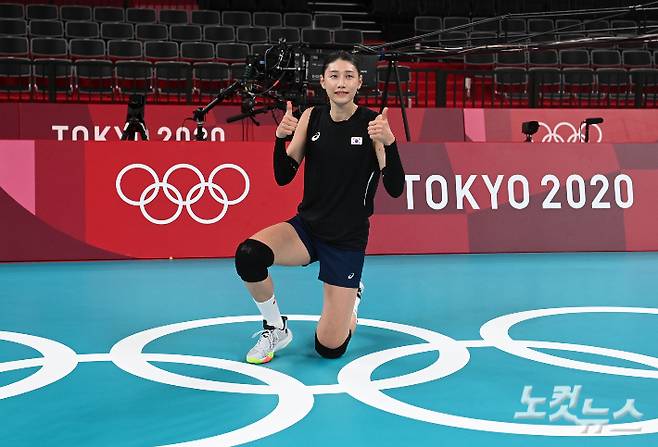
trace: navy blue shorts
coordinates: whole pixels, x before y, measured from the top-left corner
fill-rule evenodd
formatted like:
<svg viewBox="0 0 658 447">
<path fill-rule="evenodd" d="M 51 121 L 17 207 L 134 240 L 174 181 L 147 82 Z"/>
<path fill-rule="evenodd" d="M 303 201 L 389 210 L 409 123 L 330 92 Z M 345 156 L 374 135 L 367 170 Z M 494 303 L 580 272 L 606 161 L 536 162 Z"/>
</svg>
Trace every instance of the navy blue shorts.
<svg viewBox="0 0 658 447">
<path fill-rule="evenodd" d="M 310 264 L 318 260 L 320 264 L 318 279 L 328 284 L 348 288 L 358 288 L 361 279 L 365 255 L 365 251 L 348 249 L 337 247 L 321 240 L 313 236 L 311 232 L 298 215 L 286 221 L 293 226 L 301 240 L 307 249 L 310 255 Z"/>
</svg>

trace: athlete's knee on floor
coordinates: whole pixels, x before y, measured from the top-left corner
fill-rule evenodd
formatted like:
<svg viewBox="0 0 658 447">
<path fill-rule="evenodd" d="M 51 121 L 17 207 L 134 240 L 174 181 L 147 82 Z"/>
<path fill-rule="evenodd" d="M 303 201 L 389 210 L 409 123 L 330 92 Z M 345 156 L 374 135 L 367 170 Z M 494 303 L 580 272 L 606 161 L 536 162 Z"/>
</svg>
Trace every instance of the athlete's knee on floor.
<svg viewBox="0 0 658 447">
<path fill-rule="evenodd" d="M 319 355 L 325 358 L 331 359 L 335 359 L 341 357 L 346 351 L 352 335 L 350 330 L 346 339 L 340 346 L 333 348 L 328 347 L 323 344 L 318 338 L 317 333 L 315 335 L 315 348 Z"/>
<path fill-rule="evenodd" d="M 253 239 L 247 239 L 238 246 L 235 255 L 235 264 L 238 275 L 246 282 L 259 282 L 265 280 L 269 274 L 267 270 L 274 262 L 274 254 L 270 247 L 263 242 Z"/>
</svg>

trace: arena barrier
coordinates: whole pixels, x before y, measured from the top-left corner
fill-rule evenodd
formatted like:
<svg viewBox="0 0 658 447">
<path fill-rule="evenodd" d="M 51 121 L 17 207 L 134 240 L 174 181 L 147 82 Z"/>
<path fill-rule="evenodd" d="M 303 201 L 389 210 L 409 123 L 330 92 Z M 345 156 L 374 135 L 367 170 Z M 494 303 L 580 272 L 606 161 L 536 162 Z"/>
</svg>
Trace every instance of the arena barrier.
<svg viewBox="0 0 658 447">
<path fill-rule="evenodd" d="M 272 176 L 272 143 L 59 142 L 18 140 L 0 142 L 0 261 L 196 257 L 232 257 L 237 244 L 261 228 L 293 216 L 302 193 L 302 175 L 285 188 L 277 186 Z M 399 144 L 406 175 L 405 191 L 399 199 L 389 198 L 381 185 L 377 195 L 368 254 L 477 253 L 567 251 L 641 251 L 658 249 L 658 234 L 655 230 L 658 213 L 658 152 L 652 144 L 546 144 L 540 145 L 489 143 Z"/>
<path fill-rule="evenodd" d="M 604 123 L 590 127 L 590 143 L 638 143 L 658 141 L 658 127 L 653 124 L 658 121 L 658 109 L 459 109 L 413 108 L 407 110 L 409 129 L 412 142 L 474 141 L 479 142 L 520 142 L 524 140 L 520 125 L 526 120 L 540 121 L 540 129 L 534 137 L 534 142 L 578 142 L 584 140 L 584 127 L 581 123 L 585 118 L 600 117 L 604 119 Z M 0 103 L 0 112 L 4 122 L 0 129 L 0 139 L 13 139 L 75 141 L 119 141 L 126 118 L 126 106 L 119 104 L 59 104 L 37 103 Z M 255 125 L 248 119 L 227 124 L 226 119 L 241 113 L 239 106 L 220 105 L 210 112 L 207 118 L 206 131 L 210 131 L 209 141 L 271 141 L 276 124 L 271 114 L 260 114 L 256 116 L 260 126 Z M 145 115 L 151 141 L 189 141 L 195 138 L 196 124 L 184 118 L 191 117 L 194 107 L 189 105 L 147 105 Z M 400 109 L 391 109 L 389 115 L 392 129 L 401 141 L 406 140 Z M 277 111 L 275 116 L 280 120 L 283 112 Z"/>
<path fill-rule="evenodd" d="M 0 128 L 0 139 L 13 139 L 73 141 L 119 141 L 126 119 L 127 106 L 122 104 L 59 104 L 37 103 L 0 103 L 0 115 L 7 118 Z M 271 141 L 277 125 L 271 113 L 261 114 L 255 116 L 260 125 L 256 125 L 248 119 L 227 124 L 226 119 L 241 114 L 240 106 L 221 105 L 212 109 L 207 116 L 205 129 L 210 132 L 209 141 Z M 464 130 L 463 115 L 461 109 L 408 109 L 407 114 L 412 141 L 464 141 Z M 147 104 L 145 110 L 145 119 L 151 141 L 187 141 L 195 139 L 196 123 L 185 118 L 191 117 L 195 106 L 187 105 L 155 105 Z M 400 110 L 391 109 L 391 127 L 403 140 L 405 134 Z M 284 111 L 276 111 L 276 119 L 281 120 Z"/>
</svg>

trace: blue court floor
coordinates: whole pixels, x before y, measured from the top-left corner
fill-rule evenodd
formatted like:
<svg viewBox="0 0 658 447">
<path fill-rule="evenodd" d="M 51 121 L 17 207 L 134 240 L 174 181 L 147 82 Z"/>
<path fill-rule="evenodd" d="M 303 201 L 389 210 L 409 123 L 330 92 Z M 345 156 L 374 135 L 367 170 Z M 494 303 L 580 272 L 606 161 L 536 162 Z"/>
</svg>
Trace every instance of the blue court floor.
<svg viewBox="0 0 658 447">
<path fill-rule="evenodd" d="M 320 359 L 313 350 L 313 333 L 321 305 L 321 284 L 317 279 L 317 265 L 301 268 L 274 267 L 271 271 L 282 312 L 289 315 L 295 341 L 266 366 L 247 365 L 242 360 L 261 324 L 254 305 L 234 271 L 232 260 L 193 260 L 0 264 L 0 447 L 69 446 L 332 446 L 658 446 L 658 253 L 585 253 L 581 254 L 536 254 L 367 257 L 364 273 L 365 295 L 359 313 L 359 325 L 345 356 L 337 360 Z"/>
</svg>

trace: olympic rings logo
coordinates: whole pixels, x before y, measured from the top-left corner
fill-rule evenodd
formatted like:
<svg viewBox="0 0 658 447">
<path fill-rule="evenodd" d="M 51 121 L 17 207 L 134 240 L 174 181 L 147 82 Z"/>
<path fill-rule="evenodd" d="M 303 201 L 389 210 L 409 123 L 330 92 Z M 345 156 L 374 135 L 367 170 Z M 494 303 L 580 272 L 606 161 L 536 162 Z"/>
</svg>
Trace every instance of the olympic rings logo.
<svg viewBox="0 0 658 447">
<path fill-rule="evenodd" d="M 261 322 L 261 316 L 232 316 L 183 322 L 149 329 L 132 335 L 116 343 L 107 354 L 78 354 L 60 342 L 25 334 L 0 331 L 0 339 L 28 346 L 40 352 L 43 357 L 0 363 L 0 373 L 41 366 L 37 372 L 16 382 L 0 387 L 0 399 L 21 395 L 47 386 L 65 377 L 82 362 L 110 362 L 127 373 L 147 380 L 172 386 L 206 391 L 265 395 L 278 394 L 279 402 L 272 412 L 260 420 L 238 429 L 208 438 L 176 444 L 187 447 L 216 446 L 232 446 L 254 441 L 284 430 L 303 419 L 311 410 L 317 395 L 346 393 L 362 403 L 392 414 L 432 424 L 489 432 L 545 436 L 613 436 L 639 434 L 630 432 L 641 430 L 641 434 L 658 433 L 658 418 L 629 423 L 609 424 L 616 429 L 599 433 L 583 433 L 582 426 L 533 424 L 479 419 L 434 411 L 403 402 L 383 393 L 384 390 L 416 385 L 438 380 L 462 370 L 470 360 L 469 349 L 493 347 L 514 356 L 554 366 L 598 373 L 630 377 L 658 379 L 658 358 L 620 350 L 579 344 L 513 339 L 508 335 L 512 326 L 532 319 L 558 315 L 590 313 L 626 313 L 658 315 L 658 308 L 624 307 L 566 307 L 524 311 L 495 318 L 482 325 L 480 330 L 481 340 L 456 340 L 434 331 L 399 323 L 359 318 L 360 325 L 407 334 L 420 339 L 422 343 L 387 349 L 362 356 L 345 365 L 338 373 L 336 384 L 306 385 L 290 376 L 269 368 L 224 359 L 187 355 L 143 352 L 146 346 L 166 336 L 197 328 L 244 322 Z M 231 371 L 257 379 L 265 385 L 225 382 L 182 375 L 159 368 L 151 362 L 192 365 Z M 395 377 L 371 380 L 373 372 L 388 362 L 408 356 L 438 350 L 439 359 L 422 369 Z M 648 366 L 655 369 L 621 367 L 571 360 L 534 349 L 565 351 L 599 355 Z M 290 315 L 290 321 L 317 321 L 319 316 L 305 315 Z"/>
<path fill-rule="evenodd" d="M 247 197 L 250 187 L 250 179 L 244 169 L 234 164 L 221 164 L 211 172 L 207 182 L 199 169 L 189 164 L 177 164 L 168 169 L 161 182 L 155 170 L 145 164 L 135 163 L 122 168 L 116 179 L 116 190 L 120 198 L 130 205 L 139 207 L 144 217 L 150 222 L 157 225 L 166 225 L 176 220 L 185 208 L 192 219 L 199 223 L 208 225 L 213 224 L 221 220 L 227 212 L 229 206 L 239 203 Z M 134 169 L 142 169 L 148 172 L 153 178 L 153 183 L 145 188 L 141 194 L 139 200 L 133 200 L 124 195 L 121 184 L 124 175 Z M 238 198 L 230 200 L 223 188 L 214 182 L 214 177 L 223 169 L 233 169 L 242 175 L 244 182 L 244 191 Z M 159 193 L 161 188 L 164 192 L 165 196 L 178 207 L 172 216 L 166 219 L 156 219 L 147 212 L 146 206 L 155 200 Z M 179 169 L 189 169 L 199 178 L 199 183 L 191 188 L 184 199 L 181 191 L 168 182 L 170 176 Z M 221 211 L 215 218 L 205 219 L 196 215 L 192 208 L 204 195 L 207 187 L 211 197 L 223 206 Z"/>
<path fill-rule="evenodd" d="M 585 123 L 581 124 L 579 128 L 577 128 L 572 124 L 568 122 L 560 122 L 552 129 L 547 123 L 539 122 L 540 127 L 544 128 L 547 133 L 542 137 L 541 142 L 571 143 L 580 142 L 584 142 L 585 137 L 584 133 Z M 595 141 L 599 144 L 603 138 L 603 133 L 601 127 L 597 124 L 593 124 L 589 127 L 596 130 L 599 137 L 595 140 L 593 135 L 591 134 L 592 130 L 590 128 L 590 141 Z M 566 138 L 559 133 L 564 126 L 570 134 Z"/>
</svg>

